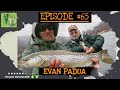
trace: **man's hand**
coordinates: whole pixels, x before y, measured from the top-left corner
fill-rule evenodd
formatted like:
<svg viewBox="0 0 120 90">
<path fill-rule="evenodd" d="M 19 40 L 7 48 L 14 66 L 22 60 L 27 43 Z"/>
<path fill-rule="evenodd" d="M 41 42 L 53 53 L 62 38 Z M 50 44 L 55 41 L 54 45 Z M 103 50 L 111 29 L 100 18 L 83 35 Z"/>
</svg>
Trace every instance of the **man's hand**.
<svg viewBox="0 0 120 90">
<path fill-rule="evenodd" d="M 95 58 L 90 59 L 92 60 L 95 65 L 94 64 L 93 68 L 98 69 L 99 67 L 99 60 Z"/>
<path fill-rule="evenodd" d="M 60 67 L 60 61 L 59 59 L 54 59 L 56 60 L 52 60 L 51 59 L 49 68 L 58 68 L 59 67 L 64 68 L 64 63 L 63 65 L 62 63 Z"/>
<path fill-rule="evenodd" d="M 85 52 L 88 54 L 92 53 L 94 50 L 94 49 L 95 48 L 91 47 Z"/>
<path fill-rule="evenodd" d="M 82 48 L 84 48 L 84 52 L 85 51 L 89 50 L 89 47 L 85 46 Z"/>
</svg>

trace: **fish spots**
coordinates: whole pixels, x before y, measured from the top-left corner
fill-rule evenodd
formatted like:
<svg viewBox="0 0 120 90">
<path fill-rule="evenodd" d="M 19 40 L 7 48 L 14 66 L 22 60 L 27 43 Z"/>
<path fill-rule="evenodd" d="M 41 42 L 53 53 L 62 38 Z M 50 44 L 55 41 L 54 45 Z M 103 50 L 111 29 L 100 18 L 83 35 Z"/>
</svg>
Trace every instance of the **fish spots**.
<svg viewBox="0 0 120 90">
<path fill-rule="evenodd" d="M 36 67 L 34 66 L 38 67 L 38 66 L 40 67 L 49 66 L 50 62 L 50 60 L 59 59 L 60 61 L 60 63 L 64 63 L 66 67 L 67 65 L 67 67 L 80 66 L 78 67 L 90 65 L 91 63 L 90 61 L 92 57 L 97 57 L 101 56 L 97 53 L 85 54 L 87 53 L 78 53 L 63 51 L 65 52 L 61 51 L 58 51 L 58 53 L 55 49 L 55 51 L 49 50 L 51 51 L 42 51 L 32 54 L 25 58 L 24 57 L 24 61 L 26 58 L 28 61 L 24 63 L 28 63 L 28 67 L 31 66 Z M 29 59 L 32 55 L 32 58 L 28 60 L 28 57 Z"/>
</svg>

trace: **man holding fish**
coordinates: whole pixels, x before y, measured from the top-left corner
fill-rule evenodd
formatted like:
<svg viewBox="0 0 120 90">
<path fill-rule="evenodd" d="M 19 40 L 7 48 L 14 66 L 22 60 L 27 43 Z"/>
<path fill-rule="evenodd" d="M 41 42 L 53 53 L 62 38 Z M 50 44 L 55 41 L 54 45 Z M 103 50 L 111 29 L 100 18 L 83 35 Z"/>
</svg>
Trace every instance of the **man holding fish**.
<svg viewBox="0 0 120 90">
<path fill-rule="evenodd" d="M 30 54 L 41 51 L 50 50 L 66 50 L 67 48 L 61 44 L 56 42 L 56 38 L 59 26 L 59 23 L 34 23 L 33 26 L 32 30 L 33 30 L 32 32 L 30 44 L 24 51 L 22 54 L 22 58 Z M 59 58 L 57 58 L 53 60 L 50 60 L 50 64 L 49 67 L 52 68 L 59 67 L 64 68 L 64 63 L 60 65 L 60 61 Z M 32 75 L 30 74 L 35 75 L 39 75 L 39 68 L 31 68 L 27 69 L 29 68 L 25 69 L 24 67 L 23 71 L 27 72 L 25 73 Z M 99 68 L 98 61 L 98 60 L 94 58 L 91 60 L 95 63 L 94 68 Z M 53 74 L 52 78 L 56 77 Z M 87 51 L 87 48 L 86 49 Z"/>
<path fill-rule="evenodd" d="M 86 34 L 83 35 L 82 32 L 81 33 L 79 29 L 78 31 L 78 27 L 75 25 L 71 25 L 68 27 L 68 31 L 71 39 L 67 41 L 65 45 L 67 48 L 68 49 L 69 49 L 73 52 L 86 52 L 87 54 L 94 53 L 98 52 L 102 50 L 102 47 L 104 43 L 104 37 L 103 37 L 100 35 Z M 99 67 L 99 63 L 95 63 L 97 64 L 93 67 L 95 68 L 98 68 Z M 94 61 L 95 60 L 96 62 L 96 59 L 93 58 L 92 60 Z"/>
</svg>

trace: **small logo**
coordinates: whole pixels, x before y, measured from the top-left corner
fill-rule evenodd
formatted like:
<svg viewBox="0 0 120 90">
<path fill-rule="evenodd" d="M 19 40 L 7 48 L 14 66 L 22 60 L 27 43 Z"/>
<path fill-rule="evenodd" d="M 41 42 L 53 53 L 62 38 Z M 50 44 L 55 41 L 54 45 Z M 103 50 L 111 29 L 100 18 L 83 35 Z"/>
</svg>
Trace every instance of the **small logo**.
<svg viewBox="0 0 120 90">
<path fill-rule="evenodd" d="M 37 75 L 32 75 L 31 78 L 34 79 L 38 79 L 40 77 Z"/>
<path fill-rule="evenodd" d="M 17 27 L 17 13 L 1 13 L 1 27 Z"/>
</svg>

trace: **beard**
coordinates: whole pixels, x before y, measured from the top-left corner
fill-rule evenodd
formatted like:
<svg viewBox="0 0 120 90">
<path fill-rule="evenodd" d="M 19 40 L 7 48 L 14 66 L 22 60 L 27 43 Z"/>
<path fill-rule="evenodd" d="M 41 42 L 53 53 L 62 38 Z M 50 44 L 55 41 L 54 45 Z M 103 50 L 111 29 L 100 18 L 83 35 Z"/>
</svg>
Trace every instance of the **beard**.
<svg viewBox="0 0 120 90">
<path fill-rule="evenodd" d="M 55 36 L 53 34 L 49 33 L 48 33 L 46 34 L 42 37 L 43 42 L 44 41 L 51 41 L 55 40 Z"/>
<path fill-rule="evenodd" d="M 70 36 L 72 40 L 76 41 L 77 40 L 79 39 L 79 36 L 73 36 L 75 37 Z"/>
</svg>

